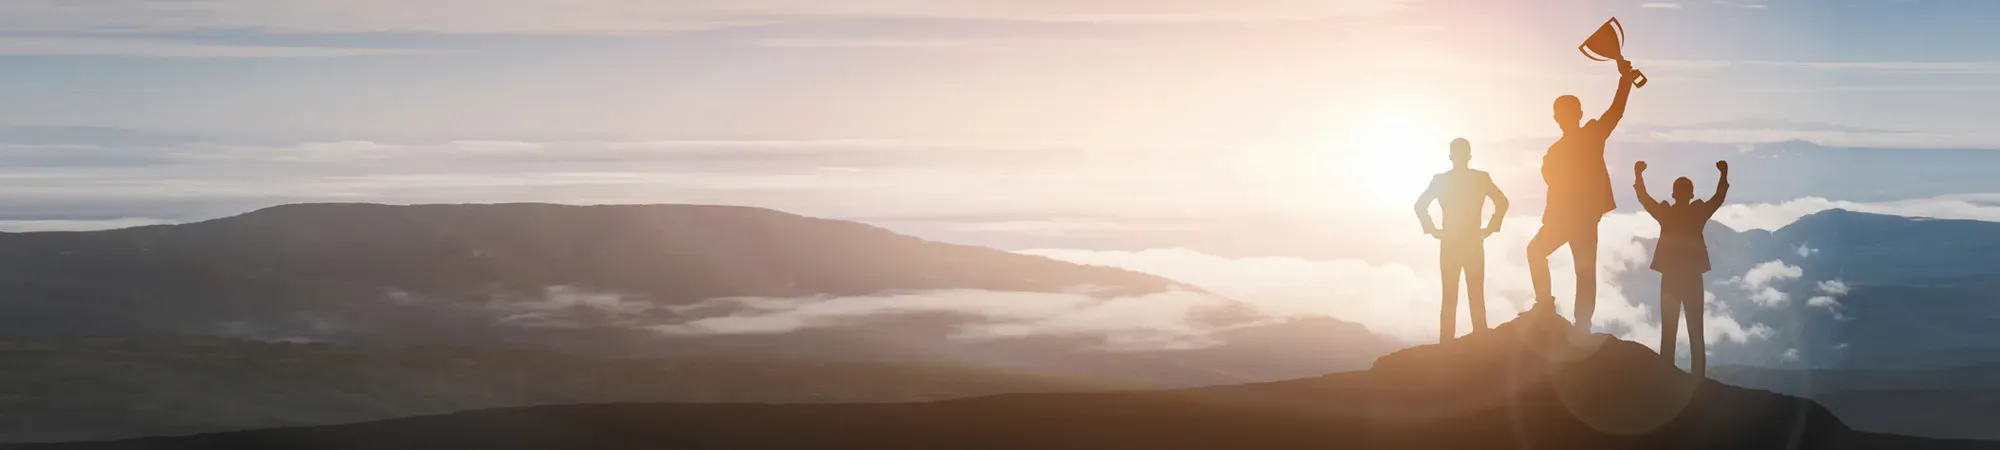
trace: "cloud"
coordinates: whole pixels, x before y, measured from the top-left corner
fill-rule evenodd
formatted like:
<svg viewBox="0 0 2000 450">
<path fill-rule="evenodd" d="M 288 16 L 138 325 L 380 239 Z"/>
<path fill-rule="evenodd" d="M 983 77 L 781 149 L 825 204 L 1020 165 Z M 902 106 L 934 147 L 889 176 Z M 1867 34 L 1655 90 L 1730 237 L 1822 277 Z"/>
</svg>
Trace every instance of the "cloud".
<svg viewBox="0 0 2000 450">
<path fill-rule="evenodd" d="M 1804 271 L 1799 267 L 1787 264 L 1780 260 L 1772 260 L 1754 266 L 1741 276 L 1731 278 L 1724 282 L 1737 285 L 1750 293 L 1749 299 L 1757 305 L 1769 308 L 1779 307 L 1788 303 L 1788 295 L 1772 286 L 1773 282 L 1801 278 Z"/>
<path fill-rule="evenodd" d="M 1770 287 L 1766 287 L 1752 291 L 1749 297 L 1752 301 L 1761 306 L 1776 308 L 1783 305 L 1788 302 L 1788 296 L 1782 292 Z"/>
<path fill-rule="evenodd" d="M 604 326 L 629 326 L 641 322 L 647 313 L 657 308 L 652 302 L 641 299 L 629 299 L 625 294 L 598 291 L 570 286 L 546 286 L 539 295 L 531 297 L 501 296 L 489 300 L 485 307 L 499 315 L 496 324 L 515 327 L 574 329 Z M 388 298 L 394 303 L 408 296 L 399 296 L 393 291 Z"/>
<path fill-rule="evenodd" d="M 1987 75 L 2000 74 L 2000 61 L 1986 60 L 1946 61 L 1807 61 L 1751 60 L 1716 61 L 1712 60 L 1662 60 L 1646 62 L 1651 66 L 1657 66 L 1681 69 L 1765 68 L 1801 70 L 1867 72 L 1914 75 Z"/>
<path fill-rule="evenodd" d="M 1362 324 L 1373 331 L 1409 342 L 1433 341 L 1437 333 L 1436 310 L 1439 296 L 1434 272 L 1428 277 L 1409 267 L 1398 264 L 1373 264 L 1356 260 L 1321 261 L 1287 257 L 1226 258 L 1192 250 L 1175 248 L 1134 251 L 1108 251 L 1051 249 L 1022 251 L 1029 254 L 1083 264 L 1117 267 L 1163 276 L 1247 303 L 1253 309 L 1267 316 L 1325 315 Z M 1515 295 L 1489 292 L 1488 311 L 1496 317 L 1510 317 L 1522 310 L 1506 299 Z M 1470 321 L 1462 321 L 1461 331 L 1470 329 Z M 1419 316 L 1429 320 L 1411 320 Z"/>
<path fill-rule="evenodd" d="M 1780 362 L 1787 363 L 1798 363 L 1801 359 L 1801 354 L 1798 349 L 1792 348 L 1784 351 L 1779 358 Z"/>
<path fill-rule="evenodd" d="M 0 36 L 0 54 L 23 55 L 77 55 L 164 58 L 307 58 L 445 54 L 453 51 L 436 49 L 369 48 L 282 46 L 207 42 L 157 38 L 87 36 Z"/>
<path fill-rule="evenodd" d="M 782 334 L 807 329 L 854 326 L 873 318 L 914 315 L 948 314 L 967 317 L 970 321 L 959 325 L 950 338 L 965 341 L 987 341 L 1038 336 L 1101 336 L 1104 340 L 1101 349 L 1118 351 L 1200 348 L 1219 344 L 1209 334 L 1221 329 L 1200 319 L 1204 312 L 1235 305 L 1227 299 L 1198 292 L 1178 291 L 1129 296 L 1102 298 L 1083 292 L 1057 293 L 968 290 L 941 290 L 860 296 L 783 298 L 723 298 L 670 309 L 690 320 L 647 326 L 651 330 L 672 335 Z"/>
<path fill-rule="evenodd" d="M 1641 8 L 1660 9 L 1682 9 L 1683 5 L 1678 3 L 1664 2 L 1646 2 L 1639 5 Z"/>
<path fill-rule="evenodd" d="M 1769 8 L 1765 4 L 1741 3 L 1719 0 L 1711 2 L 1717 5 L 1747 9 L 1756 9 L 1760 10 Z"/>
<path fill-rule="evenodd" d="M 442 308 L 490 317 L 493 324 L 505 327 L 572 330 L 613 329 L 644 330 L 674 336 L 771 335 L 806 330 L 868 326 L 871 321 L 912 316 L 949 316 L 955 321 L 947 338 L 967 342 L 984 342 L 1035 337 L 1076 337 L 1101 339 L 1094 349 L 1112 351 L 1185 350 L 1224 344 L 1216 333 L 1264 325 L 1272 321 L 1243 313 L 1240 303 L 1211 294 L 1191 291 L 1171 291 L 1129 296 L 1106 296 L 1090 286 L 1079 286 L 1063 292 L 1028 292 L 961 289 L 912 291 L 850 296 L 754 297 L 715 298 L 692 304 L 658 305 L 646 297 L 574 286 L 555 285 L 530 294 L 505 294 L 469 304 L 392 289 L 385 291 L 383 302 L 408 307 Z"/>
<path fill-rule="evenodd" d="M 1769 128 L 1677 127 L 1646 132 L 1638 136 L 1645 139 L 1661 142 L 1711 143 L 1728 144 L 1767 144 L 1794 141 L 1805 141 L 1824 146 L 1837 147 L 1950 149 L 1955 148 L 1989 148 L 1999 142 L 1991 135 L 1976 133 L 1948 133 L 1917 131 L 1793 128 Z"/>
<path fill-rule="evenodd" d="M 33 220 L 0 220 L 0 232 L 35 232 L 58 231 L 91 231 L 117 229 L 151 225 L 159 225 L 176 223 L 176 221 L 152 218 L 116 218 L 112 219 L 55 219 Z"/>
<path fill-rule="evenodd" d="M 1401 6 L 1401 0 L 1318 1 L 1306 0 L 1178 0 L 1162 2 L 1134 2 L 1122 0 L 1048 0 L 946 1 L 856 0 L 833 2 L 810 0 L 738 0 L 726 2 L 687 0 L 578 0 L 566 2 L 531 0 L 354 0 L 335 2 L 304 0 L 219 0 L 196 2 L 166 2 L 146 0 L 109 0 L 86 2 L 23 0 L 0 5 L 0 31 L 31 32 L 108 30 L 151 32 L 222 30 L 253 30 L 281 33 L 384 33 L 405 32 L 493 34 L 631 34 L 697 30 L 833 18 L 929 18 L 1034 21 L 1085 21 L 1190 22 L 1299 20 L 1378 15 Z"/>
<path fill-rule="evenodd" d="M 1052 47 L 1071 49 L 1087 46 L 1110 46 L 1135 43 L 1133 39 L 1093 38 L 1000 38 L 978 39 L 950 38 L 868 38 L 841 37 L 837 38 L 776 38 L 753 41 L 751 45 L 781 48 L 838 48 L 875 49 L 966 49 L 973 48 L 996 49 L 1036 49 Z"/>
<path fill-rule="evenodd" d="M 1808 299 L 1807 306 L 1825 309 L 1837 320 L 1845 321 L 1850 319 L 1845 315 L 1844 306 L 1836 298 L 1850 293 L 1850 287 L 1842 280 L 1835 279 L 1818 282 L 1816 288 L 1822 294 Z"/>
<path fill-rule="evenodd" d="M 1779 203 L 1728 204 L 1719 209 L 1712 220 L 1739 231 L 1756 230 L 1776 230 L 1790 224 L 1807 215 L 1841 207 L 1842 203 L 1817 197 L 1807 197 Z"/>
<path fill-rule="evenodd" d="M 1860 202 L 1831 200 L 1817 197 L 1807 197 L 1778 203 L 1734 204 L 1723 206 L 1713 219 L 1735 230 L 1775 230 L 1790 224 L 1807 215 L 1833 209 L 1909 217 L 2000 221 L 2000 205 L 1994 204 L 1995 194 L 1955 194 L 1935 197 L 1881 202 Z"/>
<path fill-rule="evenodd" d="M 1774 281 L 1796 279 L 1802 276 L 1803 272 L 1801 268 L 1787 264 L 1779 260 L 1772 260 L 1760 264 L 1750 269 L 1739 280 L 1748 288 L 1753 288 L 1765 286 Z"/>
<path fill-rule="evenodd" d="M 1116 267 L 1172 278 L 1245 303 L 1265 315 L 1324 315 L 1360 324 L 1377 333 L 1412 344 L 1436 341 L 1441 288 L 1434 260 L 1429 264 L 1367 261 L 1356 259 L 1311 259 L 1292 257 L 1224 257 L 1187 249 L 1173 248 L 1134 251 L 1032 250 L 1022 252 L 1078 263 Z M 1598 305 L 1594 321 L 1599 328 L 1614 331 L 1622 338 L 1656 347 L 1660 333 L 1656 303 L 1626 297 L 1617 281 L 1628 271 L 1645 270 L 1647 251 L 1640 239 L 1658 230 L 1649 218 L 1634 214 L 1614 214 L 1606 217 L 1600 232 Z M 1512 227 L 1489 239 L 1486 293 L 1488 322 L 1492 325 L 1504 324 L 1532 305 L 1533 297 L 1524 260 L 1499 256 L 1498 249 L 1524 248 L 1534 227 Z M 1772 337 L 1776 332 L 1762 324 L 1745 324 L 1730 316 L 1730 310 L 1709 297 L 1714 306 L 1706 308 L 1705 342 L 1741 344 Z M 1563 291 L 1573 284 L 1567 252 L 1559 252 L 1551 259 L 1552 284 Z M 1379 236 L 1385 244 L 1406 248 L 1434 248 L 1436 241 L 1422 237 Z M 1469 316 L 1457 313 L 1459 333 L 1471 332 Z M 1559 312 L 1569 317 L 1569 302 L 1558 302 Z M 1511 219 L 1534 221 L 1532 217 Z"/>
<path fill-rule="evenodd" d="M 1137 231 L 1184 230 L 1188 226 L 1162 225 L 1146 225 L 1134 224 L 1128 221 L 1113 221 L 1097 219 L 1059 219 L 1057 220 L 1023 220 L 959 223 L 948 227 L 951 231 L 1012 233 L 1047 236 L 1089 236 L 1101 233 L 1111 233 Z"/>
<path fill-rule="evenodd" d="M 1776 335 L 1776 331 L 1763 323 L 1753 323 L 1746 327 L 1734 317 L 1734 311 L 1713 292 L 1704 291 L 1704 342 L 1711 345 L 1723 342 L 1743 344 L 1770 339 Z M 1677 332 L 1677 340 L 1682 344 L 1690 343 L 1685 326 Z M 1643 342 L 1657 349 L 1657 345 L 1648 340 Z"/>
</svg>

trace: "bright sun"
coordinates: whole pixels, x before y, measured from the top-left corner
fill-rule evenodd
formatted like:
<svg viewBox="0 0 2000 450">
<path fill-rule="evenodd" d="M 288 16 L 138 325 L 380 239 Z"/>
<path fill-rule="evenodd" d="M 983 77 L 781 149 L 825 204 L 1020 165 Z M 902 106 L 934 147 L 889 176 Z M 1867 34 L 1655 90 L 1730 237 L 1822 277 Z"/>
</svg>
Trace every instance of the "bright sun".
<svg viewBox="0 0 2000 450">
<path fill-rule="evenodd" d="M 1390 111 L 1375 116 L 1354 129 L 1337 152 L 1336 164 L 1343 166 L 1339 172 L 1349 177 L 1349 186 L 1366 190 L 1365 197 L 1394 204 L 1413 201 L 1427 184 L 1430 176 L 1448 168 L 1447 157 L 1450 137 L 1430 126 L 1418 115 L 1400 111 Z"/>
</svg>

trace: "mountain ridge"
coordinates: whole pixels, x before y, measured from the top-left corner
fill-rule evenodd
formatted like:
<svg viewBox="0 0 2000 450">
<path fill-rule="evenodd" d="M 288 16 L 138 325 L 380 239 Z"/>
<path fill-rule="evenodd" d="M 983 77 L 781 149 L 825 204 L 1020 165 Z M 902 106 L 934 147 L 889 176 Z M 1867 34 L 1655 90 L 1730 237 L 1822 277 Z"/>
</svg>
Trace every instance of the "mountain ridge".
<svg viewBox="0 0 2000 450">
<path fill-rule="evenodd" d="M 495 410 L 357 424 L 86 443 L 10 446 L 5 449 L 106 449 L 257 448 L 278 443 L 322 449 L 483 448 L 758 448 L 897 449 L 942 448 L 1143 449 L 1252 448 L 1411 448 L 1510 449 L 1547 448 L 1752 448 L 1833 449 L 1903 448 L 2000 449 L 2000 442 L 1934 440 L 1853 431 L 1810 400 L 1694 379 L 1637 344 L 1598 335 L 1579 336 L 1559 318 L 1530 316 L 1450 343 L 1421 346 L 1380 358 L 1372 369 L 1299 380 L 1169 391 L 1062 394 L 1017 394 L 923 403 L 792 405 L 712 404 L 622 404 L 557 406 Z"/>
</svg>

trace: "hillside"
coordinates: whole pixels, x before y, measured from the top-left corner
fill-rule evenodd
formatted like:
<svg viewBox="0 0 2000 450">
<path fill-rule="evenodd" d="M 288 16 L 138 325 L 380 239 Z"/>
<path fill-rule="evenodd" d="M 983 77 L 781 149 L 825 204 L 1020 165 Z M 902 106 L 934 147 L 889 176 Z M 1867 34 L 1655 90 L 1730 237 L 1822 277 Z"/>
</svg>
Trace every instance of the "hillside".
<svg viewBox="0 0 2000 450">
<path fill-rule="evenodd" d="M 1015 392 L 1049 392 L 1115 389 L 1139 386 L 1100 380 L 1033 375 L 966 368 L 767 360 L 650 360 L 591 358 L 541 352 L 444 347 L 383 348 L 182 338 L 140 341 L 107 339 L 0 343 L 0 364 L 13 369 L 0 373 L 0 442 L 52 442 L 358 422 L 480 409 L 539 405 L 624 402 L 739 402 L 764 403 L 920 401 Z"/>
<path fill-rule="evenodd" d="M 957 289 L 1050 292 L 1095 285 L 1125 292 L 1156 292 L 1175 287 L 1172 281 L 1122 270 L 1077 265 L 987 249 L 930 242 L 859 223 L 810 218 L 755 208 L 681 205 L 573 206 L 542 204 L 393 206 L 364 204 L 285 205 L 206 222 L 94 232 L 0 234 L 0 289 L 17 297 L 0 309 L 0 334 L 93 334 L 130 332 L 206 332 L 220 320 L 266 320 L 308 308 L 370 324 L 390 324 L 402 314 L 372 310 L 391 294 L 480 303 L 501 295 L 538 295 L 551 286 L 570 286 L 618 293 L 658 304 L 685 304 L 713 298 L 867 294 L 893 290 Z"/>
<path fill-rule="evenodd" d="M 867 225 L 749 208 L 696 206 L 414 205 L 287 205 L 205 222 L 104 231 L 0 234 L 0 365 L 0 442 L 117 437 L 343 423 L 509 406 L 638 401 L 889 401 L 1007 392 L 1079 389 L 1065 380 L 1104 380 L 1090 386 L 1195 386 L 1308 376 L 1360 367 L 1396 345 L 1355 324 L 1327 318 L 1270 318 L 1253 315 L 1240 303 L 1150 275 L 907 237 Z M 1186 308 L 1182 334 L 1134 333 L 1135 328 L 1041 329 L 1091 316 L 1090 326 L 1123 318 L 1094 308 L 1155 302 Z M 727 324 L 753 322 L 745 332 L 708 332 L 694 324 L 706 319 Z M 869 372 L 874 376 L 817 378 L 820 371 Z M 965 337 L 985 329 L 994 337 Z"/>
<path fill-rule="evenodd" d="M 1830 369 L 1796 370 L 1744 367 L 1720 367 L 1710 372 L 1716 379 L 1731 384 L 1775 391 L 1815 399 L 1856 429 L 1943 438 L 2000 440 L 2000 431 L 1991 426 L 1996 415 L 2000 413 L 2000 363 L 1943 369 Z"/>
<path fill-rule="evenodd" d="M 1864 213 L 1834 209 L 1811 214 L 1775 231 L 1737 231 L 1711 223 L 1706 232 L 1714 268 L 1706 278 L 1719 306 L 1710 307 L 1744 324 L 1761 324 L 1774 332 L 1770 339 L 1715 347 L 1710 362 L 1719 365 L 1747 365 L 1798 368 L 1940 368 L 2000 361 L 2000 306 L 1994 293 L 2000 285 L 2000 223 L 1964 220 L 1939 220 Z M 1659 276 L 1651 270 L 1629 270 L 1613 276 L 1627 298 L 1650 299 L 1657 297 Z M 1746 274 L 1762 265 L 1769 292 L 1753 292 L 1740 282 Z M 1836 282 L 1840 292 L 1827 293 L 1827 284 Z M 1817 306 L 1811 298 L 1826 296 Z"/>
<path fill-rule="evenodd" d="M 713 448 L 933 449 L 938 448 L 1134 449 L 1292 448 L 1525 449 L 1533 448 L 1726 449 L 2000 448 L 2000 443 L 1936 440 L 1856 432 L 1809 400 L 1692 379 L 1636 343 L 1564 334 L 1568 324 L 1550 316 L 1534 316 L 1453 343 L 1415 348 L 1382 358 L 1371 370 L 1294 381 L 1174 391 L 1013 395 L 924 403 L 795 405 L 709 404 L 635 404 L 560 406 L 495 410 L 359 424 L 105 442 L 6 447 L 24 449 L 222 449 L 283 447 L 319 449 L 514 448 L 686 449 Z"/>
</svg>

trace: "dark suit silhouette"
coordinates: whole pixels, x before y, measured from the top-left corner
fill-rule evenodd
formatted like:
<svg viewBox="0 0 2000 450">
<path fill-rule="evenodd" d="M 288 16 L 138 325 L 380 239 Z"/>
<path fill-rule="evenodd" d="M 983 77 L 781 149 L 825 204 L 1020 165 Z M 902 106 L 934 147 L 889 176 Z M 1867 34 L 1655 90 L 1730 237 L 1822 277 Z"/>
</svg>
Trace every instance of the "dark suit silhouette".
<svg viewBox="0 0 2000 450">
<path fill-rule="evenodd" d="M 1596 288 L 1597 225 L 1603 215 L 1615 209 L 1608 173 L 1604 161 L 1605 143 L 1623 115 L 1637 72 L 1632 70 L 1630 63 L 1621 61 L 1618 65 L 1621 75 L 1616 94 L 1610 106 L 1598 119 L 1583 124 L 1580 102 L 1575 96 L 1560 96 L 1554 104 L 1555 118 L 1564 134 L 1545 154 L 1542 170 L 1548 189 L 1542 227 L 1531 241 L 1527 250 L 1531 278 L 1537 298 L 1536 310 L 1553 315 L 1554 309 L 1547 257 L 1564 245 L 1570 246 L 1575 266 L 1575 326 L 1588 331 L 1594 311 Z"/>
<path fill-rule="evenodd" d="M 1441 240 L 1440 265 L 1443 298 L 1440 319 L 1440 342 L 1450 341 L 1455 335 L 1455 318 L 1460 271 L 1465 275 L 1469 311 L 1474 331 L 1487 330 L 1484 301 L 1484 263 L 1483 240 L 1499 230 L 1509 205 L 1506 197 L 1496 186 L 1488 173 L 1468 168 L 1471 144 L 1463 138 L 1452 141 L 1451 148 L 1452 170 L 1436 175 L 1416 203 L 1416 210 L 1425 232 Z M 1429 211 L 1430 204 L 1435 200 L 1442 204 L 1444 228 L 1434 227 Z M 1479 216 L 1488 198 L 1495 204 L 1495 211 L 1485 228 L 1479 228 Z"/>
<path fill-rule="evenodd" d="M 1652 268 L 1662 276 L 1660 295 L 1661 338 L 1660 353 L 1670 361 L 1674 359 L 1679 317 L 1685 312 L 1690 339 L 1691 369 L 1695 375 L 1705 377 L 1705 348 L 1703 324 L 1704 306 L 1703 274 L 1711 269 L 1703 232 L 1705 227 L 1724 201 L 1729 187 L 1727 162 L 1719 161 L 1715 164 L 1721 174 L 1714 196 L 1706 201 L 1693 200 L 1693 182 L 1684 177 L 1674 181 L 1673 204 L 1656 201 L 1647 191 L 1643 176 L 1647 164 L 1641 160 L 1635 164 L 1635 190 L 1642 206 L 1660 225 L 1660 236 L 1655 248 Z"/>
</svg>

